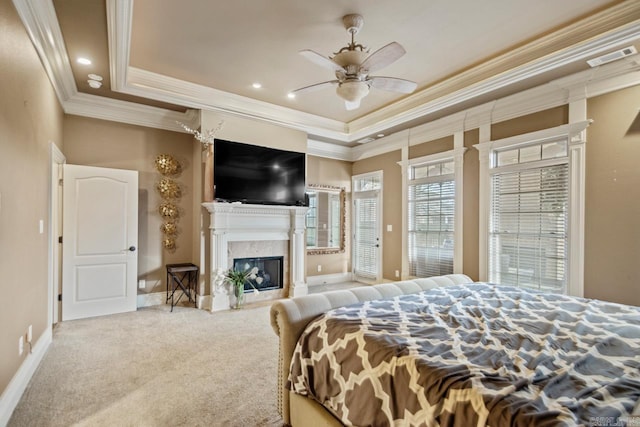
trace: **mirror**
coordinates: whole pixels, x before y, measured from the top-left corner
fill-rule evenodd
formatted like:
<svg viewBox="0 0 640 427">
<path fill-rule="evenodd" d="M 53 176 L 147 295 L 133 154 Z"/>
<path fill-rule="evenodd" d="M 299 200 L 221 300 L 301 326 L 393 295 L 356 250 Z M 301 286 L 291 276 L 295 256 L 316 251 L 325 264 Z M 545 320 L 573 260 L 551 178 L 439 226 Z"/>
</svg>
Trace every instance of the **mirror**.
<svg viewBox="0 0 640 427">
<path fill-rule="evenodd" d="M 345 248 L 345 190 L 342 188 L 329 186 L 315 185 L 308 185 L 306 192 L 309 202 L 309 207 L 306 217 L 306 233 L 307 253 L 311 255 L 318 254 L 331 254 L 344 252 Z"/>
</svg>

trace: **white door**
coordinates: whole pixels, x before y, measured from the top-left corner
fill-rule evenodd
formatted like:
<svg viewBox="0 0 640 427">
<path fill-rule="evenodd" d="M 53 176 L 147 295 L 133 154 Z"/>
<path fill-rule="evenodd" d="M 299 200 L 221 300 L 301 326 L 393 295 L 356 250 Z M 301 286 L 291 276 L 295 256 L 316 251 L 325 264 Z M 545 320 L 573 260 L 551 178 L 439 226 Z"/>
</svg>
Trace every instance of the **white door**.
<svg viewBox="0 0 640 427">
<path fill-rule="evenodd" d="M 138 171 L 101 168 L 65 164 L 64 168 L 63 181 L 63 274 L 62 297 L 62 321 L 137 310 L 137 255 Z"/>
<path fill-rule="evenodd" d="M 353 201 L 354 205 L 353 214 L 353 270 L 354 280 L 369 283 L 380 282 L 382 278 L 382 252 L 381 229 L 382 220 L 381 215 L 382 172 L 371 174 L 360 175 L 353 178 Z"/>
</svg>

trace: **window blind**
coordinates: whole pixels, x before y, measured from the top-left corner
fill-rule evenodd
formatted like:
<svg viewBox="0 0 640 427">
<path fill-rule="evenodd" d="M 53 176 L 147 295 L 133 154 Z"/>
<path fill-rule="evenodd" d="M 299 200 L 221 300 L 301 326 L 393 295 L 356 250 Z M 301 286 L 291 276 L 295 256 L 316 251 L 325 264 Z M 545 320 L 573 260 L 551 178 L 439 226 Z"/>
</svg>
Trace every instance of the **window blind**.
<svg viewBox="0 0 640 427">
<path fill-rule="evenodd" d="M 357 223 L 354 228 L 354 273 L 358 276 L 371 279 L 377 279 L 378 262 L 377 217 L 378 209 L 377 198 L 367 198 L 355 199 L 354 203 L 355 217 Z"/>
<path fill-rule="evenodd" d="M 453 273 L 454 212 L 455 198 L 455 182 L 452 174 L 413 181 L 408 185 L 408 245 L 409 275 L 419 277 L 428 277 Z"/>
<path fill-rule="evenodd" d="M 506 172 L 497 172 L 492 175 L 491 184 L 489 245 L 489 278 L 490 282 L 565 294 L 567 279 L 567 245 L 569 182 L 569 167 L 567 162 L 555 165 L 540 167 L 532 167 Z"/>
</svg>

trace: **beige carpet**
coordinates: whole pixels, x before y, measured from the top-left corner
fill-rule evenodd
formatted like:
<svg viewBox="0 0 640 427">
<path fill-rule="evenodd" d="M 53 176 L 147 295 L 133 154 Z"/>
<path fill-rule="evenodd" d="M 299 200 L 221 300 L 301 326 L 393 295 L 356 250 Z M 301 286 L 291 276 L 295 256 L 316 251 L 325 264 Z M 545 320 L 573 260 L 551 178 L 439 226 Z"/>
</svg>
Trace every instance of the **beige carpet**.
<svg viewBox="0 0 640 427">
<path fill-rule="evenodd" d="M 54 329 L 53 342 L 13 414 L 8 426 L 275 426 L 283 423 L 276 411 L 277 339 L 269 324 L 269 305 L 215 313 L 177 306 L 171 314 L 167 306 L 153 306 L 129 313 L 61 323 Z"/>
</svg>

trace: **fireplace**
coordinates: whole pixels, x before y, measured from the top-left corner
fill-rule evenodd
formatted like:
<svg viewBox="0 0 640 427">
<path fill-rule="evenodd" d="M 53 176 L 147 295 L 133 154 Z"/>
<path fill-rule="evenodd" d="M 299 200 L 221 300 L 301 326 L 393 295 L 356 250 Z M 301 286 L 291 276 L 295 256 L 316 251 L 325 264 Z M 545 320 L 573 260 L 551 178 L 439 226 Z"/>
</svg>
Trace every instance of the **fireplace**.
<svg viewBox="0 0 640 427">
<path fill-rule="evenodd" d="M 280 256 L 275 256 L 271 257 L 251 258 L 234 258 L 233 263 L 234 269 L 240 271 L 247 271 L 255 267 L 258 269 L 257 278 L 250 280 L 250 283 L 245 283 L 244 292 L 251 292 L 255 289 L 262 291 L 277 289 L 282 289 L 284 284 L 283 277 L 283 265 L 284 257 Z"/>
<path fill-rule="evenodd" d="M 229 310 L 231 301 L 228 286 L 218 280 L 217 272 L 234 267 L 233 260 L 237 258 L 266 258 L 274 256 L 284 256 L 280 288 L 272 288 L 258 294 L 247 293 L 247 302 L 307 295 L 308 289 L 305 278 L 305 266 L 306 248 L 304 239 L 306 207 L 239 204 L 210 202 L 202 204 L 210 214 L 210 230 L 209 239 L 210 257 L 209 270 L 211 289 L 211 311 Z"/>
</svg>

